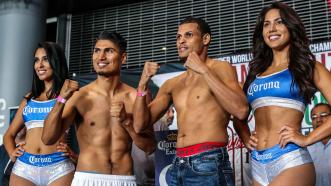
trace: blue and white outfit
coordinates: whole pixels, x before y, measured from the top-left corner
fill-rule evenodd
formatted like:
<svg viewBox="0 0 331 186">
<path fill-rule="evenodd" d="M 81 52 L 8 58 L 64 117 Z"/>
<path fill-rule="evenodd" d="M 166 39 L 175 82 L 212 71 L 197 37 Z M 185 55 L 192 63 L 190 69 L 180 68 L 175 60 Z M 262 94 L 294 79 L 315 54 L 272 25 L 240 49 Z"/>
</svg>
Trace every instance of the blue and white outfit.
<svg viewBox="0 0 331 186">
<path fill-rule="evenodd" d="M 250 85 L 247 92 L 248 101 L 254 112 L 258 108 L 266 106 L 276 106 L 294 109 L 304 113 L 306 107 L 306 103 L 303 98 L 299 94 L 299 89 L 297 85 L 291 86 L 293 78 L 288 68 L 283 70 L 266 76 L 257 76 L 255 80 Z M 258 151 L 256 150 L 252 151 L 252 174 L 254 179 L 262 185 L 268 185 L 272 180 L 275 177 L 285 169 L 305 164 L 313 162 L 307 148 L 300 147 L 293 143 L 289 143 L 282 149 L 278 144 L 270 148 Z"/>
<path fill-rule="evenodd" d="M 288 69 L 283 70 L 266 76 L 257 76 L 256 78 L 250 85 L 247 92 L 248 101 L 253 110 L 253 111 L 260 107 L 269 106 L 277 106 L 295 109 L 304 113 L 306 106 L 304 99 L 299 95 L 299 89 L 296 84 L 291 88 L 292 79 L 292 75 Z"/>
<path fill-rule="evenodd" d="M 61 156 L 62 152 L 57 152 L 50 154 L 32 154 L 25 152 L 22 156 L 18 157 L 12 170 L 12 173 L 16 175 L 26 179 L 38 186 L 48 185 L 59 178 L 66 175 L 71 172 L 75 171 L 75 167 L 69 158 L 65 156 Z M 56 101 L 55 99 L 46 101 L 37 101 L 30 99 L 27 103 L 23 111 L 23 117 L 27 130 L 44 126 L 44 121 L 47 115 L 52 109 Z"/>
<path fill-rule="evenodd" d="M 275 177 L 283 171 L 288 168 L 289 168 L 313 162 L 310 155 L 306 148 L 302 148 L 292 143 L 290 143 L 285 146 L 285 148 L 281 148 L 279 144 L 273 147 L 262 150 L 257 151 L 257 150 L 252 151 L 251 156 L 252 175 L 255 181 L 264 186 L 267 186 L 273 179 Z"/>
</svg>

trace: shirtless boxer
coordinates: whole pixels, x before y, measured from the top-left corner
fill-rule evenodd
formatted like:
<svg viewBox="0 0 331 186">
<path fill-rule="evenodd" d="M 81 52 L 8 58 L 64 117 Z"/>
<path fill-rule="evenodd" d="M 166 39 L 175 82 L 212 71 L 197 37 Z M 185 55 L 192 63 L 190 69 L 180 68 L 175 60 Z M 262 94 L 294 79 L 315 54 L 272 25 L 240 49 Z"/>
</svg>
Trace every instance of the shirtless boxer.
<svg viewBox="0 0 331 186">
<path fill-rule="evenodd" d="M 77 166 L 72 185 L 103 185 L 107 186 L 120 184 L 129 186 L 136 185 L 135 178 L 133 175 L 133 164 L 131 154 L 131 150 L 132 140 L 138 146 L 147 152 L 152 152 L 155 147 L 153 133 L 143 133 L 138 136 L 130 133 L 127 129 L 132 125 L 132 114 L 133 104 L 136 97 L 136 90 L 120 81 L 120 73 L 121 65 L 126 62 L 126 48 L 127 44 L 124 38 L 115 32 L 110 32 L 103 31 L 96 40 L 93 52 L 93 67 L 97 74 L 96 80 L 78 90 L 78 82 L 67 79 L 62 88 L 57 102 L 46 120 L 42 139 L 45 144 L 52 144 L 72 123 L 76 123 L 77 127 L 77 135 L 80 151 Z"/>
<path fill-rule="evenodd" d="M 211 33 L 208 24 L 202 19 L 190 17 L 184 20 L 179 26 L 176 38 L 179 57 L 185 63 L 184 65 L 188 70 L 184 73 L 166 81 L 161 87 L 155 99 L 149 105 L 145 100 L 145 96 L 147 89 L 147 82 L 158 70 L 158 64 L 153 62 L 146 62 L 142 76 L 138 88 L 137 98 L 134 107 L 134 127 L 137 133 L 146 128 L 149 124 L 154 123 L 166 112 L 169 106 L 173 103 L 177 112 L 178 130 L 176 156 L 170 169 L 171 185 L 234 185 L 233 181 L 233 171 L 229 162 L 226 147 L 228 140 L 227 127 L 231 114 L 238 118 L 245 118 L 248 112 L 247 102 L 245 96 L 238 83 L 235 71 L 228 62 L 214 60 L 208 57 L 207 53 L 211 38 Z M 244 130 L 238 131 L 246 143 L 249 139 L 249 131 L 247 125 L 239 128 Z"/>
</svg>

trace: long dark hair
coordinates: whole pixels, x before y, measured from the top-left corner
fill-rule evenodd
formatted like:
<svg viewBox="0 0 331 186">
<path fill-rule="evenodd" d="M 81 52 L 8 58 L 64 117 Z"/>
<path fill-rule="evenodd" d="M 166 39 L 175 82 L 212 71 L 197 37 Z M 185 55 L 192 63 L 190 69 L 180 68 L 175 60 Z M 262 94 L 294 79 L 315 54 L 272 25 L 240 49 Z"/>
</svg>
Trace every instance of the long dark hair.
<svg viewBox="0 0 331 186">
<path fill-rule="evenodd" d="M 281 2 L 274 2 L 269 6 L 262 9 L 257 19 L 253 39 L 253 60 L 249 64 L 249 72 L 244 87 L 244 91 L 247 92 L 249 86 L 259 74 L 263 73 L 271 65 L 273 58 L 273 54 L 272 50 L 264 41 L 262 33 L 265 16 L 270 9 L 278 9 L 283 22 L 286 26 L 290 34 L 289 49 L 289 70 L 293 78 L 291 86 L 292 91 L 294 84 L 297 84 L 299 89 L 300 94 L 304 99 L 308 103 L 316 91 L 316 87 L 313 80 L 315 63 L 315 56 L 311 52 L 309 48 L 309 41 L 306 34 L 304 26 L 294 9 Z"/>
<path fill-rule="evenodd" d="M 52 42 L 43 42 L 39 43 L 35 51 L 36 53 L 37 49 L 43 48 L 45 50 L 48 60 L 49 63 L 53 71 L 52 78 L 53 79 L 53 83 L 52 87 L 46 94 L 47 98 L 50 99 L 55 98 L 60 92 L 62 86 L 66 78 L 67 80 L 68 78 L 68 68 L 64 52 L 61 47 L 57 44 Z M 43 81 L 39 79 L 33 67 L 33 80 L 32 84 L 31 93 L 25 98 L 28 100 L 32 98 L 35 98 L 41 95 L 41 94 L 45 89 L 45 85 Z"/>
</svg>

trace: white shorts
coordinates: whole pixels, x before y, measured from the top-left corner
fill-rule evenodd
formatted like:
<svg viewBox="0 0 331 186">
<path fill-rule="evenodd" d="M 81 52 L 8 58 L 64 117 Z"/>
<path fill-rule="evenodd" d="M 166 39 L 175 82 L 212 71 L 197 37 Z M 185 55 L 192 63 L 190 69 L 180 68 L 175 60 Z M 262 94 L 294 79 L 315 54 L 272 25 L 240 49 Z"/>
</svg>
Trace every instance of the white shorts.
<svg viewBox="0 0 331 186">
<path fill-rule="evenodd" d="M 252 173 L 253 179 L 263 186 L 267 186 L 273 179 L 286 169 L 305 164 L 313 162 L 308 151 L 306 148 L 302 148 L 294 144 L 288 144 L 285 148 L 280 148 L 279 144 L 274 147 L 259 151 L 252 151 Z"/>
<path fill-rule="evenodd" d="M 76 171 L 74 175 L 74 177 L 71 186 L 136 186 L 136 180 L 135 176 L 118 175 L 100 174 L 96 173 L 80 172 Z"/>
<path fill-rule="evenodd" d="M 23 178 L 28 180 L 38 186 L 42 186 L 51 184 L 54 181 L 72 172 L 76 169 L 74 165 L 68 157 L 62 156 L 61 157 L 61 153 L 57 153 L 41 155 L 31 154 L 24 152 L 24 154 L 17 159 L 12 170 L 12 173 Z"/>
</svg>

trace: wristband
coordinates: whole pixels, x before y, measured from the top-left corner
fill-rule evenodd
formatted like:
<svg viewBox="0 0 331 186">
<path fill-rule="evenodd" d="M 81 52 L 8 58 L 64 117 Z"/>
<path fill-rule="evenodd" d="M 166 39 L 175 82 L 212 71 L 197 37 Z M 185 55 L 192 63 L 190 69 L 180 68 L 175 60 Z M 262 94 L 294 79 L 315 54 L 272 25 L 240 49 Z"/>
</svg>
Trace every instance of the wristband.
<svg viewBox="0 0 331 186">
<path fill-rule="evenodd" d="M 142 97 L 147 95 L 147 91 L 144 91 L 140 92 L 142 91 L 137 91 L 137 97 Z"/>
<path fill-rule="evenodd" d="M 58 102 L 65 104 L 66 103 L 66 99 L 65 99 L 59 95 L 58 95 L 56 99 Z"/>
</svg>

